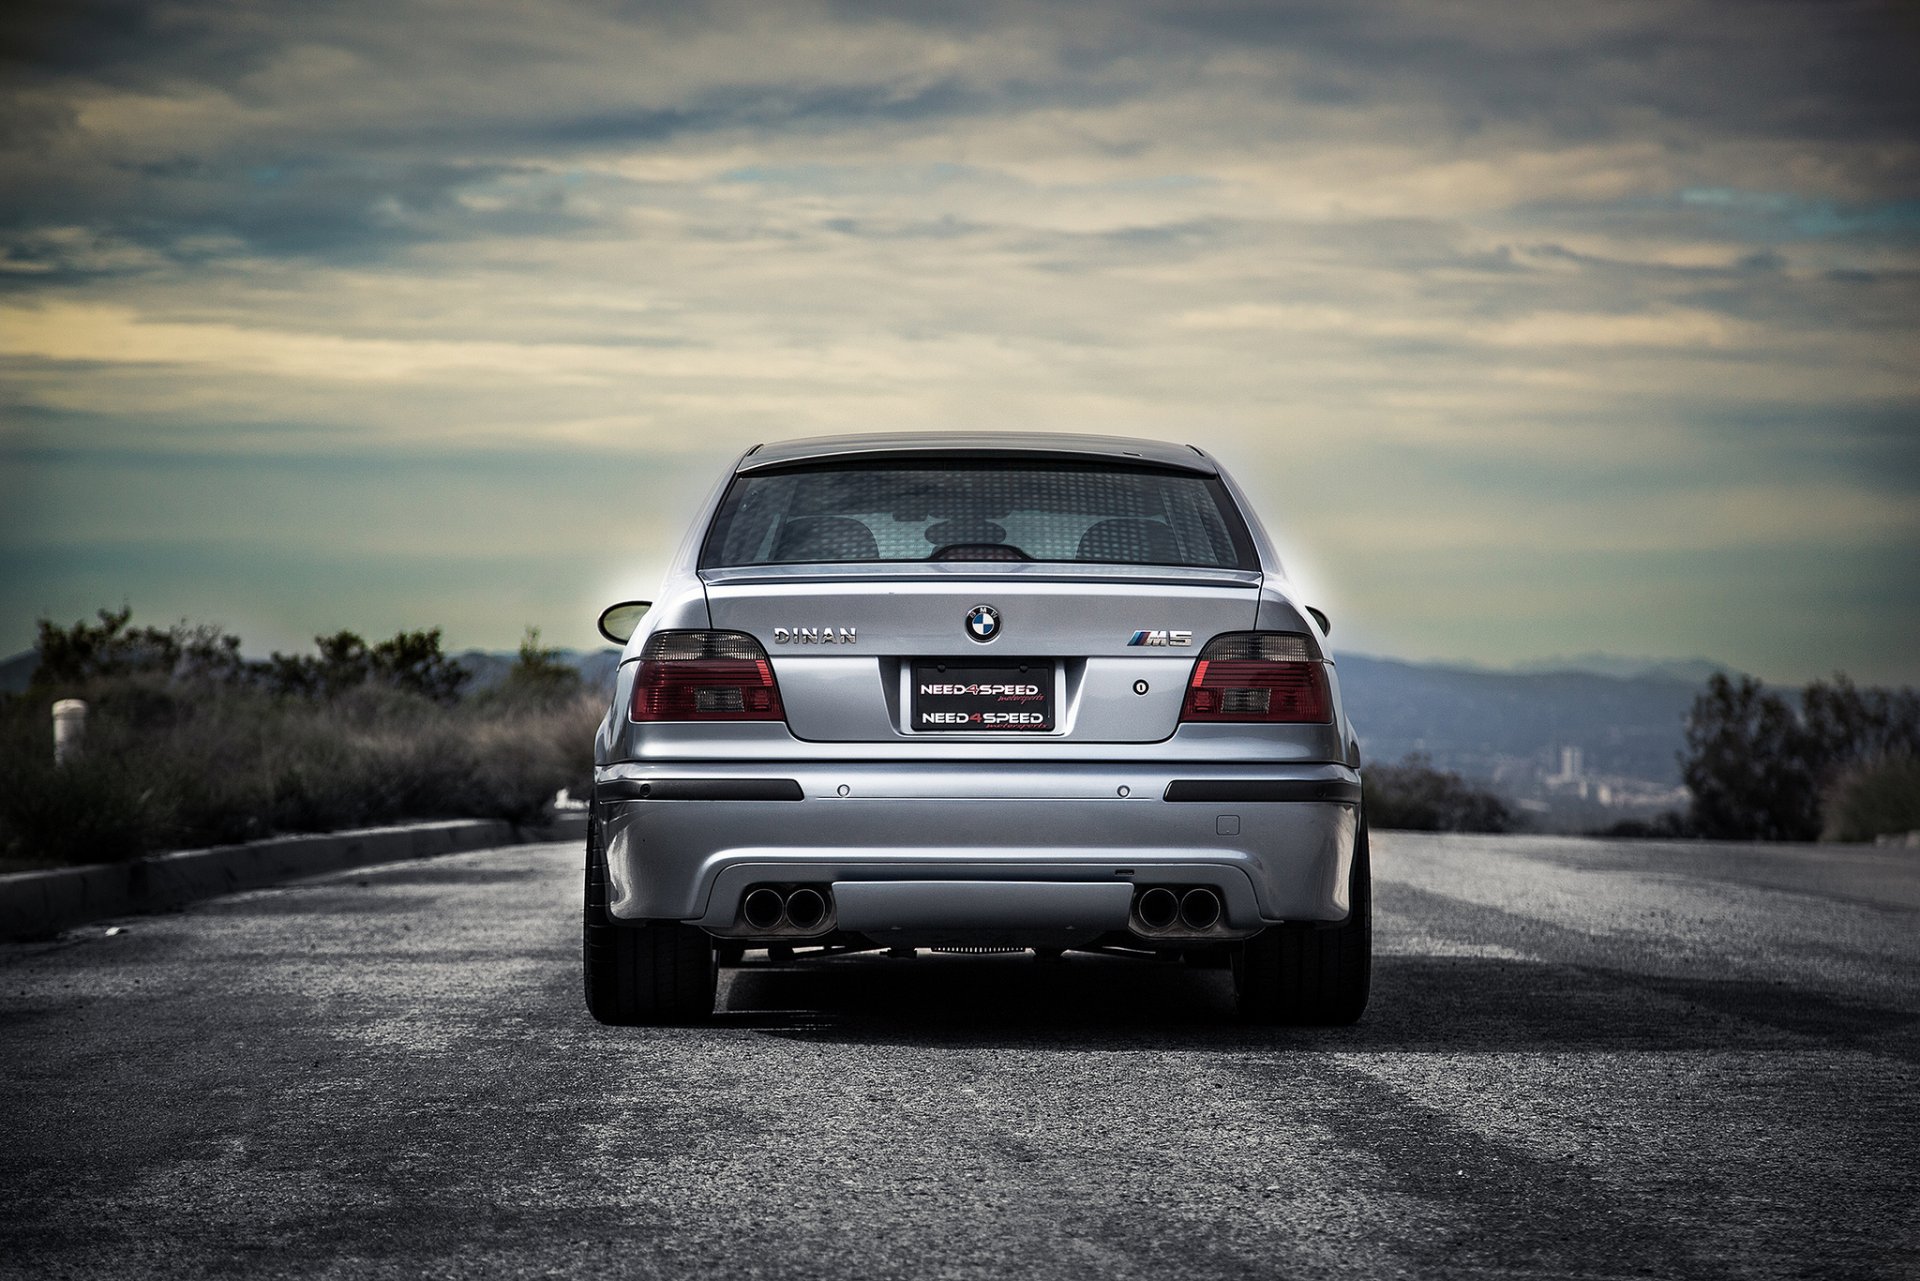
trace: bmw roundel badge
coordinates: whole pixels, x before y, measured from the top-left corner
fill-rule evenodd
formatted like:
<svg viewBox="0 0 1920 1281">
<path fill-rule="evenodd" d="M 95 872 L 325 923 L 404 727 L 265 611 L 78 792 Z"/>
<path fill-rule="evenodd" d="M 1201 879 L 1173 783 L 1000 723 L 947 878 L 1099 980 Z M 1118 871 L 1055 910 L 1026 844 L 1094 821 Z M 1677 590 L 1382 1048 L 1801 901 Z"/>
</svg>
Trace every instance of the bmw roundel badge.
<svg viewBox="0 0 1920 1281">
<path fill-rule="evenodd" d="M 1000 632 L 1000 615 L 996 608 L 981 603 L 969 611 L 966 621 L 966 630 L 973 639 L 980 642 L 992 641 Z"/>
</svg>

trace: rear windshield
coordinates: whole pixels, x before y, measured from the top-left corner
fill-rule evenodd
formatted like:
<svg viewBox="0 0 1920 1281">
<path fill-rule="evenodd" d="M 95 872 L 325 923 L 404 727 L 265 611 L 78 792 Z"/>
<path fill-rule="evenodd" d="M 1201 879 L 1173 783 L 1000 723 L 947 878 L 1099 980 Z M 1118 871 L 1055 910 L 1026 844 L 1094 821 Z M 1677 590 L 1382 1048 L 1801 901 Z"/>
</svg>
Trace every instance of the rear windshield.
<svg viewBox="0 0 1920 1281">
<path fill-rule="evenodd" d="M 1256 569 L 1249 533 L 1217 477 L 1103 463 L 998 461 L 855 462 L 807 466 L 736 476 L 722 503 L 703 550 L 703 568 L 839 562 L 1044 561 Z"/>
</svg>

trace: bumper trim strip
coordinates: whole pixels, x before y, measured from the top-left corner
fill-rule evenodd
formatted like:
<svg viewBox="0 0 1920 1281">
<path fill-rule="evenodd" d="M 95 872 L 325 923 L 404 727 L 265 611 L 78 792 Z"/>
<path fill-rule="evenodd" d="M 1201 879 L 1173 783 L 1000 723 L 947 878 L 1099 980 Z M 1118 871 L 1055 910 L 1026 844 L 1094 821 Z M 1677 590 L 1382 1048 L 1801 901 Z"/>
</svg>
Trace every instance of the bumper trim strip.
<svg viewBox="0 0 1920 1281">
<path fill-rule="evenodd" d="M 602 781 L 596 789 L 599 800 L 703 801 L 802 801 L 805 794 L 799 782 L 793 779 L 753 778 L 678 778 L 674 779 L 615 779 Z"/>
<path fill-rule="evenodd" d="M 1221 803 L 1292 802 L 1328 802 L 1356 804 L 1361 800 L 1361 788 L 1359 784 L 1337 779 L 1197 779 L 1171 781 L 1166 787 L 1163 798 L 1167 802 Z"/>
</svg>

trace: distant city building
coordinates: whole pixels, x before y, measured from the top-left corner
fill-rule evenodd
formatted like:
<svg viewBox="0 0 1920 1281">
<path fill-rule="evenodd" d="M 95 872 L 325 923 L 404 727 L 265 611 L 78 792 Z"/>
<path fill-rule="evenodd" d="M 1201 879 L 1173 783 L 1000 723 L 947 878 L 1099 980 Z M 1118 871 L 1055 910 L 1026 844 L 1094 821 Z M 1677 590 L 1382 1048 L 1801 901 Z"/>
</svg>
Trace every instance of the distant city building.
<svg viewBox="0 0 1920 1281">
<path fill-rule="evenodd" d="M 1561 759 L 1560 777 L 1570 782 L 1582 779 L 1585 775 L 1582 749 L 1578 746 L 1563 746 L 1560 753 Z"/>
<path fill-rule="evenodd" d="M 1590 774 L 1586 771 L 1583 748 L 1578 745 L 1563 745 L 1558 748 L 1559 770 L 1538 775 L 1538 784 L 1547 793 L 1564 800 L 1590 801 L 1604 807 L 1641 809 L 1684 805 L 1689 797 L 1685 789 L 1661 782 L 1612 774 Z"/>
</svg>

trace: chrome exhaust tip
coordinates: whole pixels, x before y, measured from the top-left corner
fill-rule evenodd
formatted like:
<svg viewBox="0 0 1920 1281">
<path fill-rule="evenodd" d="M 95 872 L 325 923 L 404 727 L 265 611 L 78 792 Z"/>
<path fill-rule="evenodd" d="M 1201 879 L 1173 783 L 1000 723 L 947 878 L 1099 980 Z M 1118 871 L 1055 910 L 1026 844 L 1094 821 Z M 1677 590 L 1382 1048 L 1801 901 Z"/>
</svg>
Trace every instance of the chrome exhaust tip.
<svg viewBox="0 0 1920 1281">
<path fill-rule="evenodd" d="M 1138 898 L 1136 910 L 1142 924 L 1151 930 L 1163 930 L 1173 925 L 1179 914 L 1180 901 L 1172 890 L 1162 887 L 1153 887 L 1142 892 Z"/>
<path fill-rule="evenodd" d="M 785 907 L 779 892 L 766 887 L 759 887 L 746 894 L 741 907 L 742 918 L 749 927 L 758 930 L 770 930 L 777 927 L 785 915 Z"/>
<path fill-rule="evenodd" d="M 817 890 L 805 886 L 791 891 L 785 901 L 785 912 L 788 922 L 797 929 L 808 930 L 815 928 L 824 921 L 828 910 L 826 898 Z"/>
<path fill-rule="evenodd" d="M 1202 887 L 1189 890 L 1181 899 L 1179 905 L 1179 918 L 1188 929 L 1199 931 L 1210 929 L 1220 920 L 1222 913 L 1221 900 L 1214 890 Z"/>
</svg>

